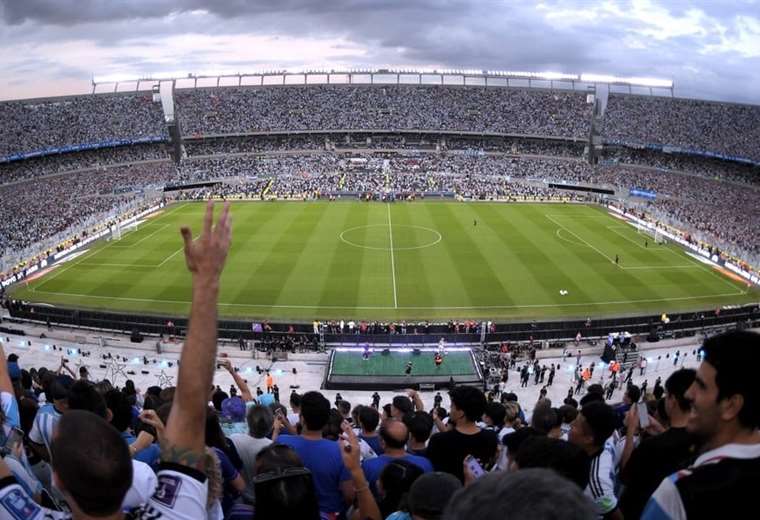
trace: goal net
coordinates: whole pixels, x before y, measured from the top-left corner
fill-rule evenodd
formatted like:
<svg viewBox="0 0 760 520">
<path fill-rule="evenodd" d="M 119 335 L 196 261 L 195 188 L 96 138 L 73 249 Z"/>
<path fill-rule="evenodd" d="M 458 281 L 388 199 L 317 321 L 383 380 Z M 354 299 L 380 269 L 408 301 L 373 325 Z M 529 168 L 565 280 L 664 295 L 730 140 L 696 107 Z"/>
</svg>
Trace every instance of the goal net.
<svg viewBox="0 0 760 520">
<path fill-rule="evenodd" d="M 123 236 L 125 234 L 131 231 L 135 231 L 137 228 L 137 223 L 138 222 L 134 221 L 127 224 L 123 224 L 120 222 L 118 222 L 113 226 L 111 240 L 120 240 Z"/>
<path fill-rule="evenodd" d="M 641 235 L 643 235 L 652 239 L 654 243 L 659 244 L 666 244 L 666 238 L 660 231 L 658 227 L 651 228 L 647 226 L 640 224 L 636 224 L 637 232 Z"/>
</svg>

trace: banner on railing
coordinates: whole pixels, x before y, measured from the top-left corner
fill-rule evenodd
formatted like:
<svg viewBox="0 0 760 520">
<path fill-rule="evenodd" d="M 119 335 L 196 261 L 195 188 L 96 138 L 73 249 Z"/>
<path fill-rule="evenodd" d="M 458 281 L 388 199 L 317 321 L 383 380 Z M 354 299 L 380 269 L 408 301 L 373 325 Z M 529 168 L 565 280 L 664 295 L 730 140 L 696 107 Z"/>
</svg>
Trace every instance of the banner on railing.
<svg viewBox="0 0 760 520">
<path fill-rule="evenodd" d="M 30 152 L 14 154 L 2 157 L 0 157 L 0 163 L 5 163 L 28 159 L 50 155 L 91 150 L 131 145 L 162 142 L 166 141 L 167 137 L 155 136 L 141 138 L 112 140 L 93 143 L 88 143 L 58 147 L 49 148 Z"/>
</svg>

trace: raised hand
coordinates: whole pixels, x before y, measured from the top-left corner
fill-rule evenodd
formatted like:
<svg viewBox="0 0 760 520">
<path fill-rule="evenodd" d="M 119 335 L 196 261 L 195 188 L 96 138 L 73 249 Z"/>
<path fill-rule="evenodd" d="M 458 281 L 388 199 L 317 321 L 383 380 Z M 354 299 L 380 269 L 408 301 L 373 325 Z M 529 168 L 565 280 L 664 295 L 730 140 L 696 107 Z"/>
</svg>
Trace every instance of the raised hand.
<svg viewBox="0 0 760 520">
<path fill-rule="evenodd" d="M 191 231 L 189 227 L 182 227 L 181 232 L 184 242 L 184 250 L 186 262 L 188 269 L 193 275 L 217 279 L 221 274 L 231 242 L 231 222 L 229 210 L 230 206 L 227 201 L 215 226 L 213 224 L 213 212 L 214 204 L 212 200 L 207 204 L 202 233 L 197 239 L 193 240 Z"/>
</svg>

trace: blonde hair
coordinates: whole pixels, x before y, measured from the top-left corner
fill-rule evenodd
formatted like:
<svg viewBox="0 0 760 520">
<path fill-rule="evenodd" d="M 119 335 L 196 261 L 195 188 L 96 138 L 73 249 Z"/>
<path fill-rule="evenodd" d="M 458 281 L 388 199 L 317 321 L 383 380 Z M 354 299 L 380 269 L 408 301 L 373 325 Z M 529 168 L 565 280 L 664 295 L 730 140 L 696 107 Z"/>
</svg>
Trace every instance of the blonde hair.
<svg viewBox="0 0 760 520">
<path fill-rule="evenodd" d="M 223 495 L 223 480 L 221 470 L 221 464 L 217 456 L 212 448 L 206 447 L 205 460 L 205 472 L 208 479 L 208 494 L 206 507 L 209 508 L 216 500 L 220 500 Z"/>
<path fill-rule="evenodd" d="M 513 402 L 504 402 L 505 412 L 505 422 L 512 423 L 517 420 L 519 413 L 519 407 L 517 403 Z"/>
</svg>

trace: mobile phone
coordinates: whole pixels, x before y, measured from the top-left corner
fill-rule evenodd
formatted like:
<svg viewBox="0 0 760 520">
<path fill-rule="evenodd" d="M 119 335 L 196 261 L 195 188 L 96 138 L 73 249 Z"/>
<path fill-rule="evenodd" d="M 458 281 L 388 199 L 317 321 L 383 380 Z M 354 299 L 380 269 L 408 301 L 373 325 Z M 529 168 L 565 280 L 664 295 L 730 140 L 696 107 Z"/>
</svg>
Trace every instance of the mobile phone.
<svg viewBox="0 0 760 520">
<path fill-rule="evenodd" d="M 476 479 L 482 477 L 486 472 L 476 458 L 469 454 L 464 460 L 465 464 Z"/>
<path fill-rule="evenodd" d="M 644 429 L 648 427 L 650 423 L 648 411 L 646 403 L 640 402 L 635 405 L 639 408 L 638 409 L 639 422 L 640 428 Z"/>
</svg>

